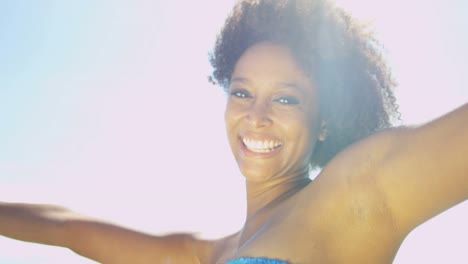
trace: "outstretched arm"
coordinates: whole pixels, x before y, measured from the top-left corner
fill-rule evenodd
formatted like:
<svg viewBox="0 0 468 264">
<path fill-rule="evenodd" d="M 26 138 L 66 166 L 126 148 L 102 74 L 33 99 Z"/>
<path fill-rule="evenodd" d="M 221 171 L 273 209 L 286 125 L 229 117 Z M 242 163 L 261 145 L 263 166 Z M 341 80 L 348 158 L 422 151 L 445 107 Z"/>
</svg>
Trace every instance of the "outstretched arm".
<svg viewBox="0 0 468 264">
<path fill-rule="evenodd" d="M 320 177 L 319 181 L 323 183 L 322 190 L 330 187 L 337 188 L 345 194 L 339 204 L 348 204 L 352 201 L 360 208 L 364 207 L 376 217 L 382 217 L 392 222 L 391 228 L 396 231 L 398 239 L 403 238 L 416 227 L 422 223 L 447 209 L 468 199 L 468 103 L 458 109 L 427 124 L 417 127 L 402 127 L 376 134 L 344 150 L 323 169 L 322 174 L 331 177 Z"/>
<path fill-rule="evenodd" d="M 62 231 L 65 220 L 70 217 L 70 213 L 63 208 L 57 206 L 43 205 L 34 205 L 11 203 L 4 203 L 0 202 L 0 235 L 24 241 L 44 244 L 48 245 L 63 246 L 65 242 Z"/>
<path fill-rule="evenodd" d="M 212 243 L 198 240 L 187 234 L 182 234 L 163 236 L 158 237 L 145 234 L 93 219 L 81 216 L 61 207 L 46 205 L 0 203 L 0 234 L 14 239 L 43 244 L 66 247 L 85 257 L 104 263 L 116 264 L 123 263 L 207 263 L 212 247 Z"/>
<path fill-rule="evenodd" d="M 389 147 L 380 165 L 381 169 L 378 172 L 378 180 L 397 223 L 403 231 L 409 231 L 430 218 L 455 205 L 468 199 L 468 104 L 465 105 L 448 114 L 425 125 L 419 127 L 396 130 L 390 133 Z"/>
</svg>

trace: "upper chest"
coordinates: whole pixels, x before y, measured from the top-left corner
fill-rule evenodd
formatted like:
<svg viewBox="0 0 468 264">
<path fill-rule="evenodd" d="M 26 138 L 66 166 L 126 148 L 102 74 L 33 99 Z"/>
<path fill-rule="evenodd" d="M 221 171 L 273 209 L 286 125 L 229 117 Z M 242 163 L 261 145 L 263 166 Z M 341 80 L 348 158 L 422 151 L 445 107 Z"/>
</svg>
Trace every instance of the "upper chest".
<svg viewBox="0 0 468 264">
<path fill-rule="evenodd" d="M 228 260 L 240 257 L 266 257 L 287 260 L 294 264 L 305 263 L 345 263 L 341 260 L 372 261 L 376 263 L 390 263 L 401 241 L 395 233 L 392 221 L 378 197 L 371 199 L 372 193 L 350 195 L 346 192 L 329 193 L 318 190 L 314 195 L 303 192 L 288 200 L 275 210 L 270 212 L 262 217 L 266 218 L 256 226 L 248 226 L 240 233 L 226 242 L 224 246 L 220 248 L 220 253 L 214 263 L 224 264 Z"/>
</svg>

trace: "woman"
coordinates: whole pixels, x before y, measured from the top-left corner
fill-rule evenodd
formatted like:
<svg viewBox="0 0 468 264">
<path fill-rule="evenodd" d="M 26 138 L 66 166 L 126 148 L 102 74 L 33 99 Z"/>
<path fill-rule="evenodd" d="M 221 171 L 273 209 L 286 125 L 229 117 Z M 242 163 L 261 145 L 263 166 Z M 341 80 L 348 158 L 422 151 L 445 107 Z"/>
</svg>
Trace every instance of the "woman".
<svg viewBox="0 0 468 264">
<path fill-rule="evenodd" d="M 324 1 L 252 1 L 238 2 L 218 38 L 211 61 L 214 68 L 213 79 L 225 88 L 228 94 L 225 118 L 230 146 L 240 169 L 246 180 L 247 196 L 247 218 L 242 229 L 233 235 L 214 241 L 200 240 L 188 234 L 151 236 L 78 215 L 60 207 L 6 203 L 0 205 L 0 234 L 22 240 L 67 247 L 79 254 L 102 263 L 327 263 L 390 263 L 406 235 L 418 225 L 444 210 L 468 198 L 468 163 L 464 157 L 468 152 L 468 105 L 463 107 L 429 124 L 416 128 L 401 128 L 383 131 L 397 113 L 391 89 L 393 82 L 381 56 L 378 43 L 346 14 Z M 308 178 L 309 170 L 314 167 L 324 168 L 313 183 Z"/>
</svg>

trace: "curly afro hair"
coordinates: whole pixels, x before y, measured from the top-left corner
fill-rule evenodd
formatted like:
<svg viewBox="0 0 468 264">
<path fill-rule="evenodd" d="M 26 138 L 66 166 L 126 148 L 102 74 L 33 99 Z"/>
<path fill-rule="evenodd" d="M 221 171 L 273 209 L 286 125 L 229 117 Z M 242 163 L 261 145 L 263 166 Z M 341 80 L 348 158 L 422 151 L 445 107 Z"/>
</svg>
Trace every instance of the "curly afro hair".
<svg viewBox="0 0 468 264">
<path fill-rule="evenodd" d="M 265 41 L 287 46 L 303 69 L 318 86 L 320 103 L 319 110 L 320 120 L 325 122 L 328 135 L 326 140 L 317 142 L 310 163 L 312 167 L 323 167 L 340 151 L 352 143 L 380 130 L 390 127 L 392 119 L 399 116 L 398 109 L 392 89 L 395 85 L 384 59 L 382 47 L 365 25 L 353 20 L 347 13 L 327 0 L 240 0 L 235 6 L 218 37 L 213 51 L 210 55 L 210 61 L 214 69 L 210 79 L 227 90 L 230 84 L 230 79 L 238 59 L 248 48 L 257 43 Z"/>
</svg>

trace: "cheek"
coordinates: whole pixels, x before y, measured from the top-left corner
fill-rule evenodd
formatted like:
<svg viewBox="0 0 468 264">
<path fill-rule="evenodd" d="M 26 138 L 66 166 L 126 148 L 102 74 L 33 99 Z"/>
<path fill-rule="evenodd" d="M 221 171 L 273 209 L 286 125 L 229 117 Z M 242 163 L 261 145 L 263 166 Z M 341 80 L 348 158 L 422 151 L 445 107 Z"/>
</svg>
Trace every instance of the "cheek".
<svg viewBox="0 0 468 264">
<path fill-rule="evenodd" d="M 304 148 L 308 150 L 312 149 L 317 139 L 318 134 L 318 130 L 317 121 L 315 116 L 300 115 L 302 116 L 296 116 L 297 120 L 294 125 L 294 129 L 295 133 L 290 133 L 291 136 L 295 137 L 297 141 L 298 147 Z"/>
<path fill-rule="evenodd" d="M 292 151 L 296 152 L 301 158 L 299 159 L 302 160 L 304 158 L 308 159 L 312 153 L 317 137 L 315 126 L 311 122 L 307 122 L 306 119 L 300 119 L 300 122 L 295 123 L 289 133 L 289 139 L 294 141 L 293 147 Z"/>
<path fill-rule="evenodd" d="M 224 120 L 226 129 L 229 134 L 229 132 L 233 122 L 233 115 L 232 110 L 229 104 L 229 102 L 226 106 L 224 114 Z"/>
<path fill-rule="evenodd" d="M 244 111 L 243 107 L 236 103 L 228 101 L 225 109 L 224 116 L 226 127 L 231 127 L 235 125 L 241 117 Z"/>
<path fill-rule="evenodd" d="M 310 144 L 313 140 L 314 134 L 312 130 L 304 123 L 302 123 L 296 128 L 296 132 L 290 135 L 294 137 L 301 148 L 309 148 L 311 144 Z"/>
</svg>

